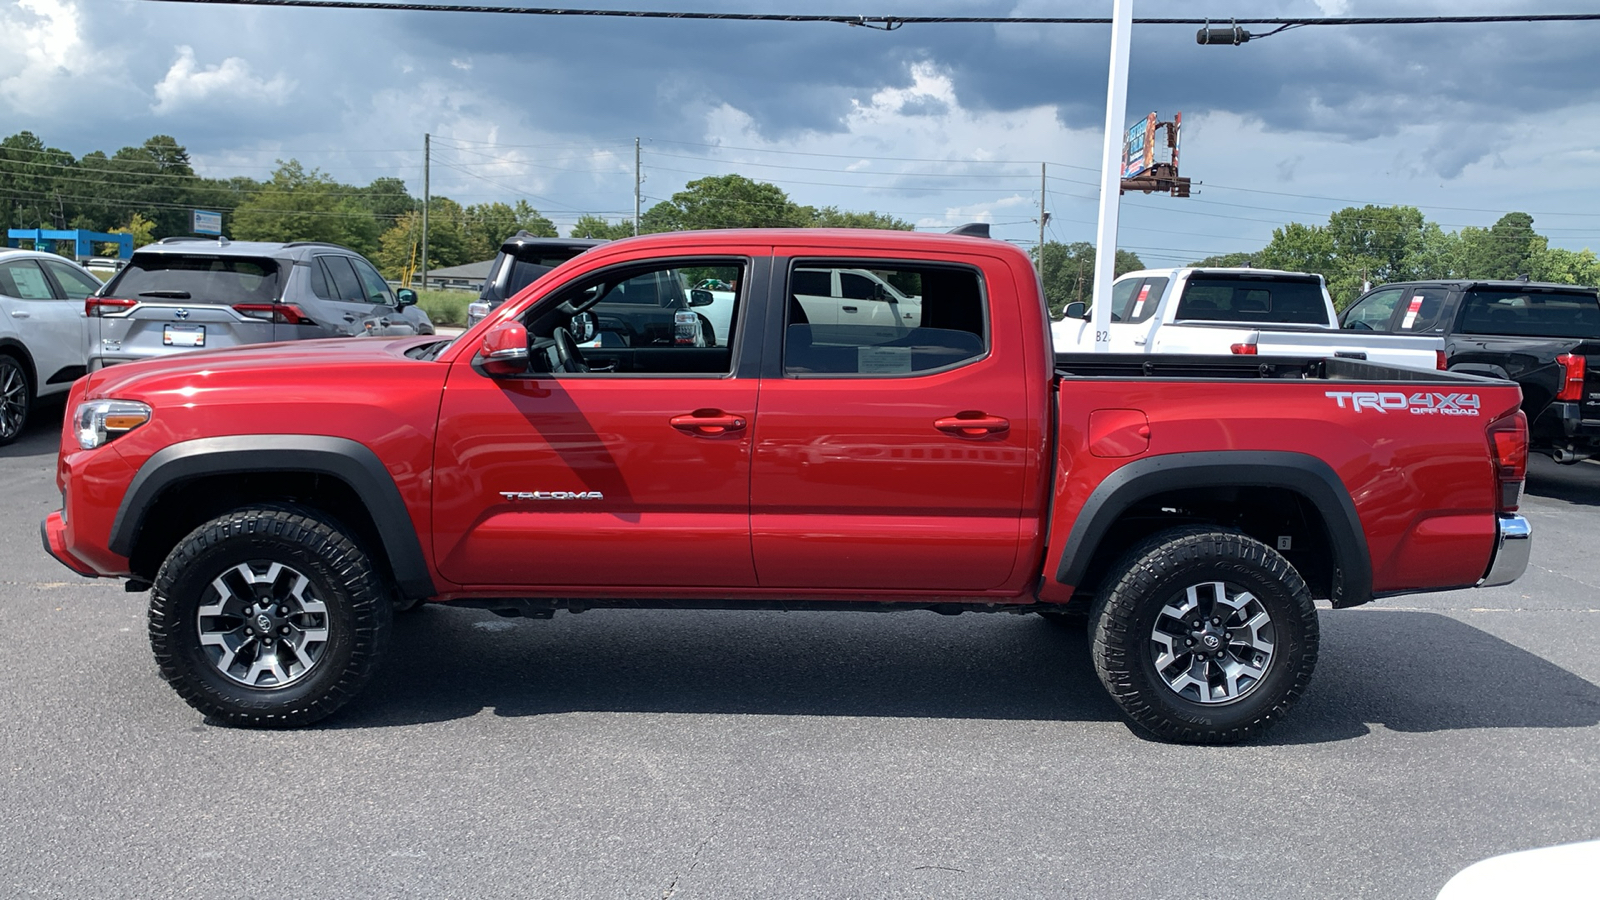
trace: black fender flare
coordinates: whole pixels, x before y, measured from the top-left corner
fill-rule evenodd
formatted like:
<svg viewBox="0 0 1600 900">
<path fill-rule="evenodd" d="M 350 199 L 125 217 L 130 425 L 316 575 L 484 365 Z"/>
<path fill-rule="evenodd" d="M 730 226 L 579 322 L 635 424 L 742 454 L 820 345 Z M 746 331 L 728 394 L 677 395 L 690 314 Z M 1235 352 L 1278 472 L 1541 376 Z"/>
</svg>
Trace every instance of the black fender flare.
<svg viewBox="0 0 1600 900">
<path fill-rule="evenodd" d="M 1133 506 L 1149 497 L 1186 488 L 1221 487 L 1266 487 L 1287 489 L 1303 496 L 1320 511 L 1330 539 L 1333 558 L 1340 577 L 1335 580 L 1333 606 L 1346 608 L 1372 600 L 1372 563 L 1363 528 L 1349 492 L 1329 464 L 1311 455 L 1285 451 L 1209 451 L 1155 456 L 1133 461 L 1112 472 L 1091 494 L 1070 530 L 1055 576 L 1058 582 L 1076 586 L 1081 582 L 1112 525 Z"/>
<path fill-rule="evenodd" d="M 131 554 L 145 515 L 166 489 L 183 481 L 209 475 L 262 472 L 303 472 L 333 476 L 350 486 L 365 503 L 388 556 L 399 591 L 408 599 L 429 598 L 438 593 L 425 561 L 419 536 L 411 525 L 410 514 L 390 473 L 371 449 L 351 439 L 320 435 L 268 434 L 201 438 L 171 445 L 153 454 L 139 469 L 125 493 L 112 525 L 108 543 L 109 550 L 125 557 Z"/>
<path fill-rule="evenodd" d="M 1453 373 L 1467 374 L 1502 380 L 1513 380 L 1502 366 L 1489 363 L 1463 363 L 1450 366 L 1449 371 Z"/>
</svg>

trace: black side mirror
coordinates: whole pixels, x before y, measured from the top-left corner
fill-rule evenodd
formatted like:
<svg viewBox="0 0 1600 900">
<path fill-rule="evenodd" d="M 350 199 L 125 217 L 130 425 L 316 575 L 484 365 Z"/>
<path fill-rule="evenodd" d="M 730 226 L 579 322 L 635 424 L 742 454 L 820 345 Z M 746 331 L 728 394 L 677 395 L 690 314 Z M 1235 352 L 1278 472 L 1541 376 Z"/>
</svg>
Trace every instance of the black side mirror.
<svg viewBox="0 0 1600 900">
<path fill-rule="evenodd" d="M 714 298 L 712 294 L 709 290 L 699 289 L 693 289 L 690 292 L 689 307 L 696 307 L 708 306 L 714 304 Z"/>
<path fill-rule="evenodd" d="M 1087 320 L 1089 318 L 1087 305 L 1079 301 L 1075 301 L 1066 305 L 1063 313 L 1065 318 L 1070 318 Z"/>
<path fill-rule="evenodd" d="M 396 303 L 398 308 L 403 308 L 417 304 L 418 297 L 415 291 L 409 288 L 401 288 L 396 291 Z"/>
</svg>

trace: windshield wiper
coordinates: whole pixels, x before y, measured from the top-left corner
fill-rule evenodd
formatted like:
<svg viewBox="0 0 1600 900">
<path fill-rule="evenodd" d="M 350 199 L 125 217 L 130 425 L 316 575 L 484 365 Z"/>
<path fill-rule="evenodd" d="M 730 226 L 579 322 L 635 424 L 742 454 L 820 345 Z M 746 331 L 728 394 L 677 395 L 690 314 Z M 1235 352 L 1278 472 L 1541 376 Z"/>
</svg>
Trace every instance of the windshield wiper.
<svg viewBox="0 0 1600 900">
<path fill-rule="evenodd" d="M 137 293 L 139 297 L 151 297 L 171 299 L 191 299 L 191 293 L 183 290 L 152 290 Z"/>
</svg>

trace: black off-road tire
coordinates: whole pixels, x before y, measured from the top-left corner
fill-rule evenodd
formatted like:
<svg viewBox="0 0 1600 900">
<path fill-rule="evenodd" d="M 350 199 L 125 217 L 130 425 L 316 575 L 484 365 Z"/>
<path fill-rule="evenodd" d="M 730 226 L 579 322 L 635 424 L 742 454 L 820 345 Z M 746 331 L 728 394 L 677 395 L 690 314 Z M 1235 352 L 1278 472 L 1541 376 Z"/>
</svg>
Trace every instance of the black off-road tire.
<svg viewBox="0 0 1600 900">
<path fill-rule="evenodd" d="M 1251 739 L 1282 718 L 1307 687 L 1317 660 L 1319 635 L 1317 610 L 1303 580 L 1286 559 L 1263 543 L 1233 530 L 1186 526 L 1156 534 L 1134 546 L 1113 566 L 1090 613 L 1091 652 L 1098 677 L 1136 731 L 1158 740 L 1195 744 L 1226 744 Z M 1196 658 L 1206 647 L 1206 635 L 1186 623 L 1204 618 L 1198 624 L 1221 643 L 1221 653 Z M 1200 615 L 1220 583 L 1228 600 L 1213 604 L 1218 616 Z M 1226 612 L 1247 593 L 1250 605 L 1230 622 Z M 1188 618 L 1172 616 L 1168 608 L 1192 608 Z M 1259 675 L 1239 675 L 1259 664 Z M 1221 626 L 1208 626 L 1214 617 L 1224 620 Z M 1261 629 L 1261 615 L 1267 616 L 1265 633 Z M 1256 629 L 1244 627 L 1247 616 Z"/>
<path fill-rule="evenodd" d="M 266 506 L 236 510 L 201 525 L 180 541 L 158 570 L 150 600 L 148 633 L 160 673 L 186 702 L 215 722 L 239 727 L 296 727 L 330 716 L 359 693 L 374 671 L 388 642 L 393 614 L 392 598 L 359 545 L 339 528 L 311 511 L 292 507 Z M 256 625 L 256 617 L 238 612 L 238 598 L 280 596 L 266 612 L 271 626 L 255 633 L 273 636 L 274 660 L 287 660 L 281 684 L 275 671 L 237 673 L 250 656 L 250 644 L 225 649 L 215 643 Z M 315 652 L 317 657 L 297 674 L 293 669 L 300 652 Z M 258 638 L 253 659 L 267 660 Z M 225 598 L 213 584 L 219 580 L 230 587 Z M 220 660 L 226 652 L 234 667 L 225 671 Z M 276 571 L 277 582 L 253 581 Z M 304 576 L 304 586 L 295 594 L 296 576 Z M 202 618 L 202 608 L 224 610 Z M 321 641 L 310 636 L 323 631 Z"/>
<path fill-rule="evenodd" d="M 34 389 L 26 367 L 17 357 L 7 353 L 0 353 L 0 446 L 10 444 L 19 438 L 25 429 L 34 404 Z"/>
</svg>

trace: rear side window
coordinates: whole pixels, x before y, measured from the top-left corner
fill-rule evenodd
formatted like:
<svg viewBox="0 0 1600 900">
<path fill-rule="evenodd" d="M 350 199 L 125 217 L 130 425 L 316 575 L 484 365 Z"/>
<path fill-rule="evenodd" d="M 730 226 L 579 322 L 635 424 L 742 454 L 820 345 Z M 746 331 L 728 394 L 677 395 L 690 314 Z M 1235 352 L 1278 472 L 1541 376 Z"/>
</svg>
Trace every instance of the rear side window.
<svg viewBox="0 0 1600 900">
<path fill-rule="evenodd" d="M 1593 291 L 1552 291 L 1474 290 L 1466 293 L 1457 331 L 1493 335 L 1600 338 L 1600 297 Z"/>
<path fill-rule="evenodd" d="M 106 291 L 106 295 L 126 298 L 173 299 L 196 303 L 233 304 L 271 302 L 279 296 L 279 267 L 276 261 L 266 258 L 183 256 L 172 254 L 137 254 Z"/>
<path fill-rule="evenodd" d="M 989 346 L 981 275 L 973 269 L 906 263 L 830 262 L 799 262 L 790 274 L 784 349 L 784 372 L 794 375 L 908 376 L 950 369 L 985 357 Z M 847 276 L 851 276 L 852 287 L 846 290 Z"/>
<path fill-rule="evenodd" d="M 1318 281 L 1249 276 L 1195 275 L 1187 281 L 1177 311 L 1177 318 L 1181 320 L 1258 322 L 1329 325 L 1327 308 Z"/>
<path fill-rule="evenodd" d="M 1436 325 L 1448 291 L 1441 287 L 1424 287 L 1404 290 L 1401 304 L 1402 316 L 1397 329 L 1402 332 L 1420 332 L 1430 330 Z"/>
<path fill-rule="evenodd" d="M 98 290 L 102 284 L 93 277 L 73 266 L 51 260 L 44 260 L 43 264 L 51 272 L 69 300 L 83 300 Z"/>
<path fill-rule="evenodd" d="M 1136 278 L 1113 284 L 1113 322 L 1136 323 L 1146 321 L 1154 314 L 1168 281 L 1165 277 Z"/>
<path fill-rule="evenodd" d="M 320 258 L 326 269 L 328 279 L 333 291 L 333 299 L 345 302 L 360 303 L 369 302 L 366 297 L 363 288 L 348 259 L 338 256 L 325 256 Z"/>
</svg>

